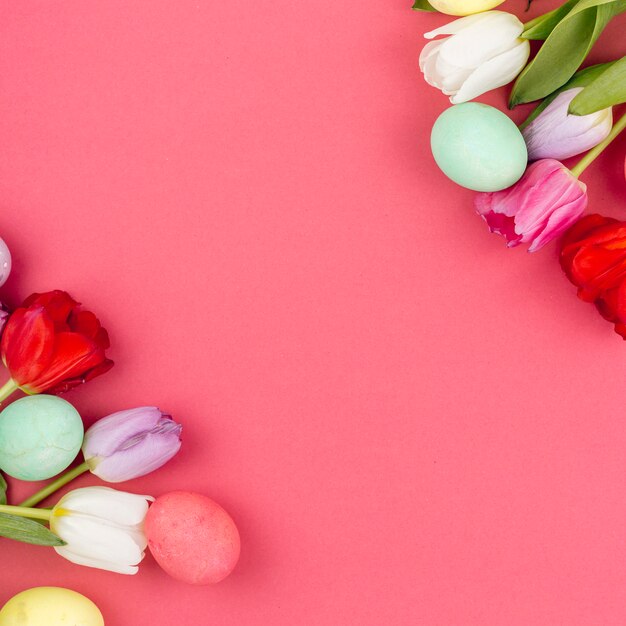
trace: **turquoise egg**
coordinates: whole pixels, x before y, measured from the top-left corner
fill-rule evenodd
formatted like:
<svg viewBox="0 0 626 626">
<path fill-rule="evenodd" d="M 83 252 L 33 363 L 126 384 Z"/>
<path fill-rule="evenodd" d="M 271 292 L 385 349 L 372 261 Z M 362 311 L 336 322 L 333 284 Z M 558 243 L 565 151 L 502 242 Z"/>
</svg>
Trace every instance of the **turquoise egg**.
<svg viewBox="0 0 626 626">
<path fill-rule="evenodd" d="M 431 135 L 431 149 L 437 165 L 451 180 L 464 187 L 478 191 L 495 191 L 507 188 L 517 182 L 522 176 L 526 168 L 528 158 L 526 144 L 520 131 L 509 117 L 494 107 L 474 102 L 470 102 L 453 106 L 444 111 L 435 122 Z"/>
<path fill-rule="evenodd" d="M 53 477 L 68 467 L 76 457 L 81 447 L 84 431 L 81 416 L 69 402 L 55 396 L 47 395 L 35 395 L 22 398 L 7 406 L 0 414 L 0 468 L 9 475 L 22 480 L 31 481 L 43 480 Z"/>
</svg>

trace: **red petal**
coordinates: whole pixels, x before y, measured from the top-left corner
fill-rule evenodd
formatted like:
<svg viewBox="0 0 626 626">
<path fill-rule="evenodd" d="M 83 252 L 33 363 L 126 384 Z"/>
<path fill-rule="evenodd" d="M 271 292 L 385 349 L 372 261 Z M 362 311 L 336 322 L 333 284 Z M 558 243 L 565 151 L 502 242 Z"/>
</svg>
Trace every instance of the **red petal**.
<svg viewBox="0 0 626 626">
<path fill-rule="evenodd" d="M 48 366 L 52 357 L 54 346 L 54 324 L 43 308 L 37 306 L 29 309 L 19 308 L 10 316 L 3 333 L 1 345 L 2 359 L 9 371 L 12 378 L 19 385 L 27 384 L 38 377 Z"/>
<path fill-rule="evenodd" d="M 59 332 L 69 329 L 67 322 L 73 310 L 80 305 L 66 292 L 59 290 L 55 290 L 41 294 L 33 294 L 24 301 L 23 307 L 38 306 L 43 306 L 55 324 L 55 329 Z"/>
<path fill-rule="evenodd" d="M 62 394 L 75 387 L 79 386 L 108 371 L 113 367 L 114 363 L 111 359 L 106 359 L 103 363 L 90 370 L 81 376 L 65 380 L 53 387 L 48 389 L 48 393 L 55 394 Z"/>
<path fill-rule="evenodd" d="M 103 350 L 88 338 L 76 333 L 62 332 L 55 336 L 53 353 L 48 366 L 36 379 L 28 381 L 26 387 L 28 392 L 41 392 L 57 386 L 65 380 L 77 377 L 84 377 L 88 371 L 102 364 L 106 359 Z"/>
</svg>

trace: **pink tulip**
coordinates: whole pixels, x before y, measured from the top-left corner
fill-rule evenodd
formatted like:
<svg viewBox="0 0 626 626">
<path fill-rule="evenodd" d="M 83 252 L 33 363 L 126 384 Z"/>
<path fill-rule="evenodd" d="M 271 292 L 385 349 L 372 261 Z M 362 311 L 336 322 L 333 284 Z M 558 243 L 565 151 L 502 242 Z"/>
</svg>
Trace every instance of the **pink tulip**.
<svg viewBox="0 0 626 626">
<path fill-rule="evenodd" d="M 475 209 L 485 220 L 491 232 L 502 235 L 506 238 L 508 247 L 514 247 L 522 243 L 530 243 L 529 252 L 534 252 L 566 231 L 583 213 L 587 204 L 586 185 L 580 181 L 561 163 L 553 159 L 544 159 L 530 165 L 521 179 L 514 185 L 505 190 L 481 193 L 476 196 Z"/>
<path fill-rule="evenodd" d="M 577 155 L 594 147 L 606 139 L 612 128 L 613 122 L 612 107 L 588 115 L 580 116 L 568 114 L 569 104 L 583 88 L 572 88 L 561 93 L 522 131 L 528 150 L 529 160 L 548 158 L 562 160 Z"/>
<path fill-rule="evenodd" d="M 155 407 L 140 407 L 115 413 L 97 421 L 86 431 L 82 447 L 85 460 L 91 472 L 107 482 L 121 482 L 144 475 L 160 467 L 173 457 L 181 447 L 180 435 L 183 427 L 174 421 L 170 415 L 165 414 Z"/>
</svg>

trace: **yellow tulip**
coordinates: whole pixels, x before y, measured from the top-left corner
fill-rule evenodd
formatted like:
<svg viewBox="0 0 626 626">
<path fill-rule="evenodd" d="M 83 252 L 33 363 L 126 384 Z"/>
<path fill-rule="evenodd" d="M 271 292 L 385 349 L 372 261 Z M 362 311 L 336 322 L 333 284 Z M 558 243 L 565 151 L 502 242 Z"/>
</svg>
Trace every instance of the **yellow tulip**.
<svg viewBox="0 0 626 626">
<path fill-rule="evenodd" d="M 501 4 L 505 0 L 429 0 L 430 4 L 436 9 L 441 12 L 450 15 L 465 16 L 489 10 Z"/>
</svg>

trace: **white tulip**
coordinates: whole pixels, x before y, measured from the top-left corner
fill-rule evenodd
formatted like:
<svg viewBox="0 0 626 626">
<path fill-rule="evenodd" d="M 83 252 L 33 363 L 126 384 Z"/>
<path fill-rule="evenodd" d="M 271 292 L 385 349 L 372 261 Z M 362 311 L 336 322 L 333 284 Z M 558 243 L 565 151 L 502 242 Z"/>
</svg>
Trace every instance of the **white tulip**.
<svg viewBox="0 0 626 626">
<path fill-rule="evenodd" d="M 455 20 L 446 25 L 425 34 L 425 38 L 432 39 L 439 35 L 451 35 L 443 39 L 430 42 L 423 49 L 418 62 L 427 82 L 450 96 L 450 101 L 454 104 L 469 101 L 484 93 L 507 84 L 516 78 L 526 64 L 530 53 L 529 41 L 519 38 L 525 26 L 512 14 L 499 11 L 489 11 Z"/>
<path fill-rule="evenodd" d="M 89 487 L 74 490 L 65 495 L 53 509 L 50 521 L 50 529 L 68 545 L 54 548 L 58 554 L 76 564 L 107 570 L 123 574 L 135 574 L 138 570 L 137 566 L 144 557 L 147 542 L 143 529 L 144 520 L 152 497 L 132 494 L 105 487 Z"/>
</svg>

